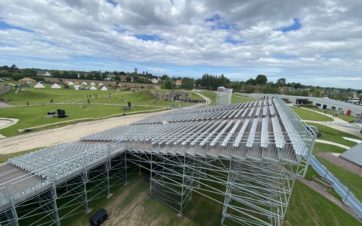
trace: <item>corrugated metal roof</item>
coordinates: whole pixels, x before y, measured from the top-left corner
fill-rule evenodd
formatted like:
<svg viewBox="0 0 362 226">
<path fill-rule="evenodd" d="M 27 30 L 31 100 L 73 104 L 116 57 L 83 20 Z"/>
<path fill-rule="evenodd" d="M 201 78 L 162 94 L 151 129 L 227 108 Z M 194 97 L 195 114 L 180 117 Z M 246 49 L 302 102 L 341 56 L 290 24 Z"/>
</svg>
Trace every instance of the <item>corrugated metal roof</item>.
<svg viewBox="0 0 362 226">
<path fill-rule="evenodd" d="M 362 143 L 359 143 L 359 144 L 355 146 L 344 152 L 341 156 L 341 157 L 354 163 L 360 166 L 362 166 Z"/>
</svg>

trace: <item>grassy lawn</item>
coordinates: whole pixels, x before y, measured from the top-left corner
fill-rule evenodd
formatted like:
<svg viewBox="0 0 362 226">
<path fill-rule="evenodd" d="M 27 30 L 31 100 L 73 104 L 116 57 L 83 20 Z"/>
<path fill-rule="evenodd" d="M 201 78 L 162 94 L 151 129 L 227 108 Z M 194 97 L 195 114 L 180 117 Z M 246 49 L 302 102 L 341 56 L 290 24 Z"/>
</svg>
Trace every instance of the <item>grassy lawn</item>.
<svg viewBox="0 0 362 226">
<path fill-rule="evenodd" d="M 118 90 L 102 91 L 98 90 L 96 91 L 86 90 L 58 89 L 52 89 L 48 88 L 42 89 L 25 88 L 15 94 L 15 90 L 1 96 L 8 104 L 15 105 L 26 105 L 28 100 L 30 105 L 37 105 L 50 104 L 50 100 L 52 99 L 54 103 L 80 103 L 82 104 L 87 103 L 87 99 L 89 98 L 91 103 L 114 104 L 126 105 L 128 101 L 132 102 L 132 105 L 141 105 L 164 106 L 170 106 L 170 101 L 166 100 L 158 100 L 153 97 L 150 90 L 141 90 L 136 92 L 128 91 L 116 91 Z"/>
<path fill-rule="evenodd" d="M 216 92 L 213 91 L 203 90 L 201 93 L 205 96 L 209 98 L 211 101 L 210 105 L 216 105 Z"/>
<path fill-rule="evenodd" d="M 311 125 L 317 127 L 322 136 L 318 138 L 318 139 L 330 141 L 338 143 L 349 146 L 351 147 L 356 145 L 357 143 L 347 140 L 343 139 L 343 137 L 347 137 L 357 139 L 362 139 L 358 137 L 348 133 L 343 132 L 339 130 L 326 126 L 315 123 L 308 123 L 306 124 Z"/>
<path fill-rule="evenodd" d="M 296 180 L 290 202 L 283 225 L 286 226 L 345 226 L 343 225 L 356 226 L 361 225 L 361 223 L 359 222 L 343 210 L 319 194 L 300 182 Z"/>
<path fill-rule="evenodd" d="M 189 92 L 189 97 L 194 100 L 203 100 L 203 98 L 194 92 Z"/>
<path fill-rule="evenodd" d="M 131 111 L 125 110 L 119 106 L 115 105 L 105 105 L 89 104 L 91 105 L 83 104 L 65 104 L 63 105 L 53 105 L 39 106 L 17 107 L 13 107 L 2 109 L 0 112 L 0 117 L 4 117 L 15 118 L 20 119 L 18 123 L 14 125 L 1 130 L 0 129 L 0 133 L 6 136 L 13 136 L 17 134 L 19 129 L 23 129 L 53 123 L 66 123 L 70 120 L 85 119 L 89 120 L 94 119 L 101 117 L 109 116 L 119 114 L 128 114 L 132 112 L 148 110 L 154 110 L 161 109 L 158 107 L 149 107 L 139 106 L 133 107 Z M 47 114 L 48 111 L 54 111 L 58 108 L 61 108 L 65 110 L 68 117 L 64 118 L 58 118 L 48 117 Z"/>
<path fill-rule="evenodd" d="M 310 107 L 304 106 L 302 107 L 310 108 L 312 110 L 318 111 L 324 113 L 328 113 L 326 114 L 332 115 L 337 113 L 339 118 L 340 118 L 348 122 L 353 121 L 357 118 L 353 116 L 347 116 L 342 113 L 335 111 L 329 110 L 325 110 L 314 107 Z"/>
<path fill-rule="evenodd" d="M 151 95 L 151 90 L 142 90 L 134 92 L 130 91 L 120 91 L 116 90 L 104 91 L 77 90 L 69 89 L 53 89 L 47 88 L 43 89 L 24 88 L 15 94 L 15 89 L 0 97 L 4 101 L 13 106 L 9 108 L 1 109 L 0 113 L 0 117 L 7 117 L 20 119 L 18 123 L 10 127 L 0 130 L 0 134 L 7 136 L 13 136 L 18 134 L 18 130 L 54 123 L 58 123 L 58 126 L 68 124 L 75 120 L 91 120 L 103 117 L 126 114 L 134 112 L 158 110 L 173 106 L 181 107 L 191 105 L 191 103 L 179 102 L 172 102 L 169 100 L 159 100 Z M 69 117 L 65 118 L 51 118 L 46 116 L 48 111 L 54 111 L 59 108 L 64 109 Z M 131 111 L 124 111 L 122 106 L 126 106 L 129 100 L 133 107 Z M 53 103 L 49 102 L 53 99 Z"/>
<path fill-rule="evenodd" d="M 255 99 L 248 97 L 236 94 L 233 94 L 232 97 L 232 103 L 238 103 L 247 102 L 255 100 Z M 203 90 L 201 93 L 205 96 L 209 98 L 211 101 L 210 105 L 216 105 L 216 92 L 213 91 Z"/>
<path fill-rule="evenodd" d="M 322 121 L 333 121 L 333 119 L 323 115 L 313 112 L 297 107 L 292 107 L 292 108 L 301 118 L 301 119 L 305 120 Z"/>
<path fill-rule="evenodd" d="M 314 150 L 313 152 L 315 153 L 322 152 L 340 153 L 344 152 L 345 150 L 346 152 L 346 149 L 336 146 L 328 144 L 319 143 L 315 143 Z"/>
<path fill-rule="evenodd" d="M 317 155 L 316 156 L 321 163 L 336 177 L 355 194 L 358 199 L 362 200 L 362 177 L 343 168 L 334 164 L 333 163 L 318 156 L 317 152 L 324 152 L 341 153 L 345 151 L 345 149 L 331 145 L 325 144 L 316 143 L 314 151 Z M 310 176 L 314 174 L 314 175 L 318 175 L 312 171 L 314 170 L 309 171 L 309 169 L 308 169 L 306 178 L 311 180 Z"/>
<path fill-rule="evenodd" d="M 232 103 L 239 103 L 253 101 L 256 99 L 249 97 L 236 94 L 233 94 L 232 97 Z"/>
<path fill-rule="evenodd" d="M 362 189 L 362 177 L 357 174 L 351 172 L 339 166 L 337 166 L 331 162 L 322 158 L 317 156 L 318 160 L 337 178 L 346 186 L 351 190 L 354 195 L 360 200 L 362 200 L 362 192 L 361 187 Z"/>
</svg>

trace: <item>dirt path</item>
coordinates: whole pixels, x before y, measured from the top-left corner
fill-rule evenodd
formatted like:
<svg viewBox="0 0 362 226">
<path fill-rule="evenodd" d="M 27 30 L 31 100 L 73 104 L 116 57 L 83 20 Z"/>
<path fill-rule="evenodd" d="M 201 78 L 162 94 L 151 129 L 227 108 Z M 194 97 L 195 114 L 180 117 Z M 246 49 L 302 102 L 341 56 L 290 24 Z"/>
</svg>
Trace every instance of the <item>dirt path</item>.
<svg viewBox="0 0 362 226">
<path fill-rule="evenodd" d="M 333 164 L 343 168 L 353 173 L 355 173 L 362 177 L 362 167 L 360 167 L 340 157 L 338 157 L 328 152 L 321 152 L 317 154 L 317 155 L 333 163 Z"/>
<path fill-rule="evenodd" d="M 104 226 L 122 226 L 120 225 L 129 226 L 137 226 L 142 225 L 142 221 L 143 203 L 146 198 L 147 198 L 148 192 L 148 191 L 141 193 L 136 199 L 132 201 L 132 203 L 122 210 L 118 209 L 117 207 L 112 210 L 111 215 L 112 216 L 109 220 L 105 222 Z"/>
<path fill-rule="evenodd" d="M 209 98 L 202 94 L 198 92 L 194 91 L 192 92 L 198 95 L 205 100 L 207 105 L 208 105 L 212 102 L 211 101 Z"/>
<path fill-rule="evenodd" d="M 141 120 L 149 116 L 165 113 L 163 112 L 155 112 L 151 113 L 136 114 L 134 115 L 117 117 L 94 121 L 84 122 L 77 123 L 59 128 L 50 129 L 12 137 L 6 138 L 0 140 L 0 154 L 6 154 L 19 152 L 37 148 L 50 146 L 56 144 L 72 142 L 78 141 L 81 137 L 89 135 L 109 129 L 119 126 L 123 126 L 128 125 L 136 121 Z"/>
</svg>

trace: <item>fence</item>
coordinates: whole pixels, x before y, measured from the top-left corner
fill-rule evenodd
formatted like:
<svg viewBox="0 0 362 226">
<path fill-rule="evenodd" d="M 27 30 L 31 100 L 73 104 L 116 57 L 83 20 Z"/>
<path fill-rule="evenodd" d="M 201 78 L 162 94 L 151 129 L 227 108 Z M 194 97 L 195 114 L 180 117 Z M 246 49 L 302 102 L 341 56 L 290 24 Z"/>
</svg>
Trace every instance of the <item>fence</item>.
<svg viewBox="0 0 362 226">
<path fill-rule="evenodd" d="M 309 163 L 318 174 L 325 179 L 331 183 L 334 189 L 339 195 L 342 199 L 345 204 L 350 207 L 353 211 L 359 218 L 360 219 L 362 219 L 362 204 L 345 185 L 344 185 L 331 173 L 330 173 L 324 165 L 320 163 L 314 155 L 311 155 L 309 159 Z"/>
</svg>

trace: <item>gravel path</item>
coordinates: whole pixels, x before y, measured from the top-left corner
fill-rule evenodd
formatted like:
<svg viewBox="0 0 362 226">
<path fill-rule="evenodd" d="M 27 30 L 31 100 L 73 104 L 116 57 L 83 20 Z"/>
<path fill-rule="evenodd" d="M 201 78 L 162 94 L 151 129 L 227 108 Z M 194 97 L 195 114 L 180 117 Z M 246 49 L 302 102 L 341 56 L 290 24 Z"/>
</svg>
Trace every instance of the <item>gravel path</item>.
<svg viewBox="0 0 362 226">
<path fill-rule="evenodd" d="M 165 113 L 163 112 L 155 112 L 153 113 L 133 114 L 135 115 L 117 117 L 94 121 L 82 122 L 66 126 L 59 128 L 50 129 L 16 136 L 2 139 L 0 141 L 0 154 L 6 154 L 19 152 L 37 148 L 50 146 L 56 144 L 72 142 L 78 141 L 81 137 L 89 135 L 109 129 L 119 126 L 123 126 L 128 125 L 136 121 L 141 120 L 149 116 Z"/>
</svg>

